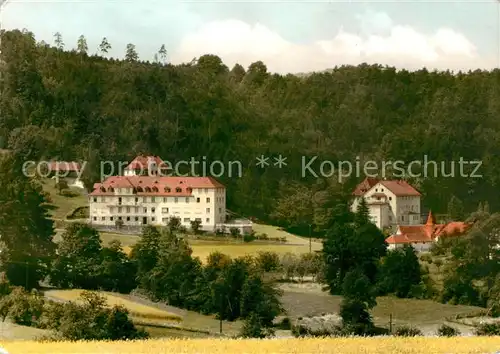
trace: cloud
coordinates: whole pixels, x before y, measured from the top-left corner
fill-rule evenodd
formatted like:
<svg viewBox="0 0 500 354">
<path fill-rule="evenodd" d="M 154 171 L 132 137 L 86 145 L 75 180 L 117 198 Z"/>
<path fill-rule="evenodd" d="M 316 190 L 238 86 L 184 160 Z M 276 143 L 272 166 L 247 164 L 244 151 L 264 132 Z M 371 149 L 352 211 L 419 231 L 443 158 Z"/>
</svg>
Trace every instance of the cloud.
<svg viewBox="0 0 500 354">
<path fill-rule="evenodd" d="M 237 62 L 246 67 L 253 62 L 261 59 L 267 66 L 269 71 L 281 73 L 318 71 L 344 64 L 377 63 L 411 70 L 426 67 L 430 69 L 438 69 L 463 70 L 494 67 L 495 61 L 479 57 L 476 46 L 463 35 L 449 28 L 441 28 L 431 34 L 422 33 L 409 26 L 395 25 L 388 15 L 380 12 L 369 21 L 363 21 L 362 26 L 365 30 L 372 29 L 370 33 L 358 34 L 346 32 L 342 28 L 333 37 L 304 44 L 294 44 L 265 26 L 257 23 L 253 25 L 237 20 L 229 20 L 212 22 L 201 27 L 196 31 L 184 37 L 176 51 L 172 55 L 172 63 L 185 62 L 204 54 L 214 54 L 220 56 L 227 65 L 231 67 Z"/>
</svg>

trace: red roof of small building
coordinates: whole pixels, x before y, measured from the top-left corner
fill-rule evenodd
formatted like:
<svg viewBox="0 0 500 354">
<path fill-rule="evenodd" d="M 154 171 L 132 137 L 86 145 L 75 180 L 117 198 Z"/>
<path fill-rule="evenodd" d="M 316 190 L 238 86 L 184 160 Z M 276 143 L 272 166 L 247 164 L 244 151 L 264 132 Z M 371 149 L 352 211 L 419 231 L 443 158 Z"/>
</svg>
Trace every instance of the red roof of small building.
<svg viewBox="0 0 500 354">
<path fill-rule="evenodd" d="M 389 244 L 403 244 L 420 242 L 434 242 L 438 237 L 459 235 L 463 234 L 470 229 L 473 223 L 457 222 L 451 222 L 444 224 L 436 224 L 432 212 L 429 212 L 428 218 L 425 225 L 418 225 L 398 226 L 399 231 L 400 232 L 390 236 L 385 240 Z"/>
<path fill-rule="evenodd" d="M 111 176 L 103 182 L 94 184 L 94 189 L 89 195 L 114 195 L 114 188 L 133 188 L 136 195 L 167 196 L 188 196 L 192 195 L 192 189 L 197 188 L 224 188 L 224 185 L 211 177 L 167 177 L 145 176 Z"/>
<path fill-rule="evenodd" d="M 52 171 L 64 171 L 71 172 L 69 171 L 79 172 L 81 168 L 81 165 L 77 162 L 71 161 L 73 162 L 61 161 L 51 161 L 49 165 L 49 170 Z"/>
<path fill-rule="evenodd" d="M 150 163 L 154 163 L 159 167 L 166 167 L 164 162 L 160 157 L 156 156 L 147 156 L 139 155 L 124 169 L 127 170 L 136 170 L 141 169 L 145 171 L 149 169 L 149 167 Z"/>
<path fill-rule="evenodd" d="M 364 195 L 367 191 L 377 184 L 380 180 L 377 178 L 366 177 L 362 182 L 358 184 L 353 192 L 353 195 L 360 196 Z"/>
<path fill-rule="evenodd" d="M 368 177 L 359 184 L 357 186 L 353 192 L 353 195 L 358 196 L 362 196 L 377 184 L 380 183 L 383 185 L 395 195 L 398 196 L 421 196 L 421 194 L 412 186 L 407 182 L 403 180 L 383 180 L 376 178 L 370 178 Z"/>
</svg>

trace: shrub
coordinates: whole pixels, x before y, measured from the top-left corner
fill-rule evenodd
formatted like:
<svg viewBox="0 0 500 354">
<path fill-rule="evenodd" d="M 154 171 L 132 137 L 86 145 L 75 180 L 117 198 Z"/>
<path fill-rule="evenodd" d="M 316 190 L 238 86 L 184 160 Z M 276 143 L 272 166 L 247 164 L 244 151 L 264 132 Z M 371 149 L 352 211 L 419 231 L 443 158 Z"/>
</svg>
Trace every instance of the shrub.
<svg viewBox="0 0 500 354">
<path fill-rule="evenodd" d="M 397 336 L 412 337 L 417 336 L 421 336 L 422 334 L 421 330 L 417 328 L 409 326 L 401 326 L 396 329 L 395 334 Z"/>
<path fill-rule="evenodd" d="M 258 267 L 265 272 L 269 272 L 277 270 L 280 268 L 280 259 L 278 254 L 274 252 L 259 252 L 257 257 L 256 258 L 256 262 Z"/>
<path fill-rule="evenodd" d="M 244 242 L 251 242 L 255 240 L 255 236 L 252 234 L 244 234 L 243 239 Z"/>
<path fill-rule="evenodd" d="M 309 330 L 303 325 L 299 324 L 296 324 L 291 326 L 291 331 L 293 336 L 296 337 L 304 337 L 308 335 L 309 334 Z"/>
<path fill-rule="evenodd" d="M 251 314 L 244 322 L 240 335 L 245 338 L 264 338 L 274 334 L 272 329 L 263 327 L 260 317 L 256 314 Z"/>
<path fill-rule="evenodd" d="M 453 327 L 444 324 L 438 329 L 437 333 L 439 336 L 443 336 L 448 337 L 456 336 L 460 335 L 460 331 L 457 329 Z"/>
<path fill-rule="evenodd" d="M 291 326 L 292 327 L 290 319 L 287 317 L 285 317 L 280 320 L 282 321 L 277 322 L 275 325 L 276 328 L 283 330 L 291 330 Z"/>
<path fill-rule="evenodd" d="M 498 323 L 485 323 L 481 324 L 478 326 L 476 328 L 475 334 L 479 336 L 500 336 L 500 322 L 496 322 Z"/>
<path fill-rule="evenodd" d="M 240 229 L 236 227 L 231 227 L 229 230 L 232 237 L 237 238 L 240 234 Z"/>
<path fill-rule="evenodd" d="M 13 322 L 20 325 L 30 326 L 35 324 L 42 315 L 44 302 L 43 298 L 35 291 L 31 293 L 26 292 L 22 287 L 15 287 L 11 293 L 3 298 L 1 306 L 3 318 L 7 316 L 12 319 Z"/>
</svg>

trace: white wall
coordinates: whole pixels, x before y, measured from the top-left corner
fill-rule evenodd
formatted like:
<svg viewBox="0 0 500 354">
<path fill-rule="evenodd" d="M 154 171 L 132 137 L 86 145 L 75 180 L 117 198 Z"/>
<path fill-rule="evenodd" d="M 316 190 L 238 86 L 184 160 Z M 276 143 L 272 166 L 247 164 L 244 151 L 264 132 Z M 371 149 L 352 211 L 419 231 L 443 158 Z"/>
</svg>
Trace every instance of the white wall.
<svg viewBox="0 0 500 354">
<path fill-rule="evenodd" d="M 147 223 L 155 225 L 166 225 L 170 217 L 179 217 L 182 225 L 189 228 L 193 220 L 200 218 L 202 229 L 213 231 L 216 225 L 226 213 L 225 204 L 225 189 L 207 188 L 194 188 L 191 197 L 153 196 L 132 195 L 132 189 L 115 189 L 115 196 L 89 196 L 90 214 L 91 223 L 100 225 L 113 226 L 120 215 L 125 225 L 136 226 L 143 225 L 143 218 L 147 217 Z M 121 206 L 119 203 L 121 197 Z"/>
</svg>

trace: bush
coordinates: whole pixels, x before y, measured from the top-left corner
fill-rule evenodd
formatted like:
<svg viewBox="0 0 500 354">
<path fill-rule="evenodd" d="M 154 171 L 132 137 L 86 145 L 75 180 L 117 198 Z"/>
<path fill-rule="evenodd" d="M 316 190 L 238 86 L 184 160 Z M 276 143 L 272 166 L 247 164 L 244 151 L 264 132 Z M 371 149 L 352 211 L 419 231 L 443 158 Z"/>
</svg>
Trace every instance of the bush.
<svg viewBox="0 0 500 354">
<path fill-rule="evenodd" d="M 421 336 L 422 334 L 421 330 L 417 328 L 409 326 L 401 326 L 396 329 L 395 334 L 397 336 L 412 337 L 417 336 Z"/>
<path fill-rule="evenodd" d="M 459 330 L 453 327 L 444 324 L 438 329 L 437 333 L 439 336 L 443 336 L 448 337 L 457 336 L 461 334 Z"/>
<path fill-rule="evenodd" d="M 264 338 L 274 334 L 272 329 L 263 327 L 260 317 L 256 314 L 252 313 L 244 322 L 240 335 L 245 338 Z"/>
<path fill-rule="evenodd" d="M 240 234 L 240 229 L 236 227 L 231 227 L 229 230 L 232 237 L 237 238 Z"/>
<path fill-rule="evenodd" d="M 282 330 L 291 330 L 292 328 L 291 322 L 289 318 L 288 317 L 284 317 L 281 321 L 281 322 L 278 323 L 276 327 Z"/>
<path fill-rule="evenodd" d="M 257 265 L 261 270 L 265 272 L 269 272 L 277 270 L 280 268 L 280 259 L 278 254 L 274 252 L 259 252 L 257 258 L 256 256 L 256 261 Z"/>
<path fill-rule="evenodd" d="M 16 324 L 28 326 L 35 325 L 41 316 L 43 311 L 44 299 L 35 291 L 31 293 L 26 292 L 22 287 L 15 287 L 10 294 L 2 298 L 0 305 L 0 311 L 3 319 L 8 317 Z"/>
<path fill-rule="evenodd" d="M 70 212 L 67 214 L 66 218 L 70 220 L 75 219 L 85 219 L 89 217 L 89 207 L 87 206 L 82 206 L 74 209 Z"/>
<path fill-rule="evenodd" d="M 243 239 L 244 242 L 251 242 L 255 240 L 255 236 L 252 234 L 244 234 Z"/>
<path fill-rule="evenodd" d="M 475 334 L 479 336 L 500 336 L 500 322 L 496 322 L 498 323 L 485 323 L 481 324 L 478 326 L 476 328 Z"/>
</svg>

